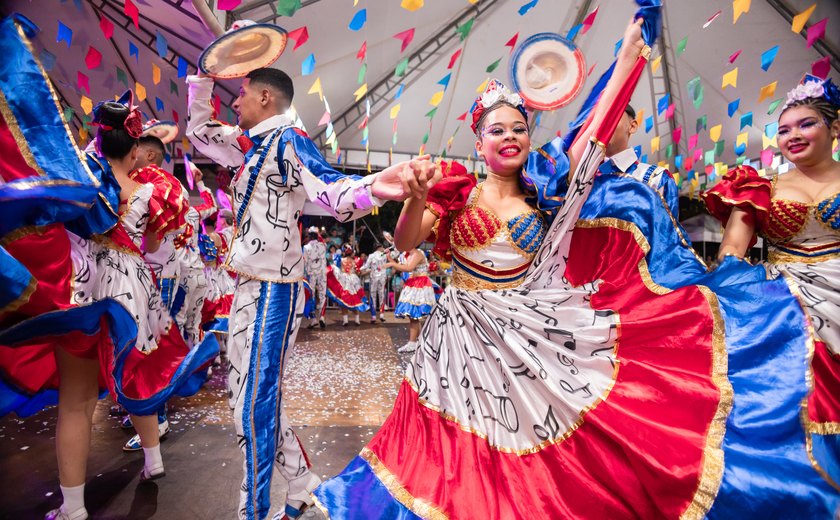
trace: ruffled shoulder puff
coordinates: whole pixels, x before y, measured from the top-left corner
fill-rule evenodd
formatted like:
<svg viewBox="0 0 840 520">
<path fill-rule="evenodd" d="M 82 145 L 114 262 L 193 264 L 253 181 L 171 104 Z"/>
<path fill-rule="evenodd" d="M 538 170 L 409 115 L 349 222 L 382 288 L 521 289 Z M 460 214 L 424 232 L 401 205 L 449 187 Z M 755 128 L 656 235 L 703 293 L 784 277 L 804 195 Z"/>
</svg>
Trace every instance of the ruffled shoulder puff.
<svg viewBox="0 0 840 520">
<path fill-rule="evenodd" d="M 426 208 L 439 218 L 432 233 L 426 240 L 434 244 L 433 253 L 439 257 L 447 260 L 451 259 L 451 254 L 449 236 L 450 220 L 452 215 L 466 206 L 470 194 L 477 183 L 476 178 L 468 172 L 462 164 L 454 162 L 441 162 L 443 178 L 431 188 L 427 197 Z"/>
<path fill-rule="evenodd" d="M 140 169 L 132 171 L 129 176 L 138 183 L 150 183 L 154 185 L 153 193 L 149 201 L 149 219 L 147 225 L 148 229 L 154 232 L 160 239 L 168 233 L 184 227 L 186 213 L 190 209 L 181 184 L 174 176 L 153 164 Z"/>
<path fill-rule="evenodd" d="M 760 177 L 755 169 L 749 166 L 739 166 L 728 171 L 715 186 L 700 195 L 710 213 L 721 222 L 724 227 L 728 224 L 732 209 L 736 207 L 748 213 L 750 219 L 758 232 L 766 230 L 769 215 L 772 192 L 772 186 L 770 180 Z"/>
</svg>

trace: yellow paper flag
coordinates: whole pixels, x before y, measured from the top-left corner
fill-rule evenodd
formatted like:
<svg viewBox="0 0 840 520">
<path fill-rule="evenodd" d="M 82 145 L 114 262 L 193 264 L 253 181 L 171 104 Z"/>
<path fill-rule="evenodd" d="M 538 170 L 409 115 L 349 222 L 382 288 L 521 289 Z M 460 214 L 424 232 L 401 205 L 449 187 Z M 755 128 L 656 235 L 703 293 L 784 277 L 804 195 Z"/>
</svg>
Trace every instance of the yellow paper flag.
<svg viewBox="0 0 840 520">
<path fill-rule="evenodd" d="M 355 99 L 358 102 L 367 92 L 367 87 L 368 89 L 367 83 L 365 83 L 357 89 L 354 93 Z"/>
<path fill-rule="evenodd" d="M 734 69 L 730 71 L 723 75 L 722 85 L 722 89 L 724 89 L 728 86 L 737 87 L 737 83 L 738 69 L 736 66 Z"/>
<path fill-rule="evenodd" d="M 144 86 L 138 82 L 136 82 L 135 85 L 135 94 L 137 98 L 137 100 L 141 102 L 145 100 L 146 98 L 146 90 Z"/>
<path fill-rule="evenodd" d="M 638 126 L 641 126 L 643 121 L 643 117 L 645 113 L 645 112 L 644 108 L 640 108 L 638 112 L 637 113 L 636 121 Z"/>
<path fill-rule="evenodd" d="M 79 130 L 79 135 L 80 141 L 85 142 L 87 141 L 88 137 L 88 132 L 87 128 L 83 127 L 82 126 Z"/>
<path fill-rule="evenodd" d="M 93 105 L 92 104 L 92 100 L 82 94 L 80 103 L 83 110 L 86 115 L 90 114 L 92 110 Z"/>
<path fill-rule="evenodd" d="M 390 119 L 396 119 L 399 113 L 400 109 L 400 104 L 396 104 L 398 105 L 393 106 L 390 111 Z"/>
<path fill-rule="evenodd" d="M 776 147 L 778 147 L 777 140 L 777 135 L 772 138 L 768 138 L 766 135 L 762 134 L 762 149 L 766 149 L 771 146 Z"/>
<path fill-rule="evenodd" d="M 308 92 L 308 94 L 318 93 L 320 99 L 323 101 L 323 92 L 320 80 L 320 77 L 318 77 L 310 88 Z"/>
<path fill-rule="evenodd" d="M 668 161 L 660 161 L 657 165 L 657 166 L 665 169 L 669 169 L 670 165 Z"/>
<path fill-rule="evenodd" d="M 152 71 L 153 83 L 156 85 L 160 83 L 161 77 L 161 73 L 160 69 L 157 65 L 153 63 L 152 66 Z"/>
<path fill-rule="evenodd" d="M 719 141 L 722 129 L 722 126 L 723 125 L 719 124 L 709 129 L 709 133 L 710 139 L 714 142 L 715 142 Z"/>
<path fill-rule="evenodd" d="M 189 140 L 186 136 L 182 138 L 182 147 L 185 152 L 189 150 L 190 145 L 190 141 Z"/>
<path fill-rule="evenodd" d="M 438 106 L 442 99 L 444 94 L 444 91 L 437 91 L 432 97 L 429 102 L 430 105 L 434 106 Z"/>
<path fill-rule="evenodd" d="M 733 24 L 735 24 L 738 20 L 742 13 L 743 14 L 749 12 L 751 0 L 733 0 Z"/>
<path fill-rule="evenodd" d="M 660 147 L 660 138 L 661 137 L 657 136 L 651 139 L 651 153 L 655 153 L 659 151 Z"/>
<path fill-rule="evenodd" d="M 715 162 L 715 166 L 716 172 L 718 176 L 722 176 L 727 173 L 728 166 L 724 163 L 720 162 L 716 163 Z"/>
<path fill-rule="evenodd" d="M 325 143 L 328 145 L 331 145 L 335 140 L 335 133 L 332 133 L 327 139 Z"/>
<path fill-rule="evenodd" d="M 489 81 L 489 79 L 486 79 L 476 90 L 476 92 L 480 94 L 484 92 L 485 88 L 486 88 Z"/>
<path fill-rule="evenodd" d="M 662 56 L 660 55 L 652 61 L 651 62 L 651 71 L 652 73 L 656 73 L 659 68 L 661 64 L 661 62 Z"/>
<path fill-rule="evenodd" d="M 795 33 L 800 33 L 803 29 L 806 23 L 815 9 L 817 4 L 813 4 L 808 8 L 795 16 L 792 21 L 791 30 Z"/>
<path fill-rule="evenodd" d="M 761 102 L 767 98 L 774 96 L 776 91 L 777 81 L 776 81 L 764 86 L 760 90 L 758 102 Z"/>
<path fill-rule="evenodd" d="M 401 7 L 411 12 L 415 11 L 423 7 L 424 4 L 424 0 L 402 0 Z"/>
<path fill-rule="evenodd" d="M 736 145 L 739 146 L 745 146 L 748 144 L 748 140 L 749 134 L 748 132 L 741 132 L 736 138 Z"/>
<path fill-rule="evenodd" d="M 677 185 L 678 187 L 681 181 L 681 177 L 680 174 L 676 172 L 672 172 L 672 176 L 674 181 Z"/>
</svg>

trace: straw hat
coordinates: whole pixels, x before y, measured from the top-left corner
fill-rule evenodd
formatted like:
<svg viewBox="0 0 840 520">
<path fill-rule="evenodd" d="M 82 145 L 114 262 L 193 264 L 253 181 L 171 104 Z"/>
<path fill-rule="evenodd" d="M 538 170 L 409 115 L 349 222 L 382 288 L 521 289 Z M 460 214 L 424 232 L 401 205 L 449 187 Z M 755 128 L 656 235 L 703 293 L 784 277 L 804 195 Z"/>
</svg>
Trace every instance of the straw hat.
<svg viewBox="0 0 840 520">
<path fill-rule="evenodd" d="M 539 110 L 551 110 L 564 106 L 573 100 L 582 89 L 586 76 L 586 68 L 583 54 L 572 42 L 555 33 L 539 33 L 531 36 L 521 43 L 515 51 L 511 63 L 510 73 L 513 86 L 523 99 L 528 107 Z"/>
<path fill-rule="evenodd" d="M 233 24 L 228 31 L 213 42 L 202 52 L 198 62 L 199 69 L 204 73 L 215 78 L 226 79 L 244 77 L 253 70 L 271 65 L 278 59 L 285 49 L 287 41 L 287 32 L 281 27 L 271 24 L 259 24 L 249 20 L 239 20 Z"/>
<path fill-rule="evenodd" d="M 159 121 L 155 119 L 151 119 L 144 124 L 143 129 L 142 136 L 150 135 L 158 138 L 165 144 L 172 142 L 177 137 L 179 130 L 178 125 L 173 121 Z"/>
</svg>

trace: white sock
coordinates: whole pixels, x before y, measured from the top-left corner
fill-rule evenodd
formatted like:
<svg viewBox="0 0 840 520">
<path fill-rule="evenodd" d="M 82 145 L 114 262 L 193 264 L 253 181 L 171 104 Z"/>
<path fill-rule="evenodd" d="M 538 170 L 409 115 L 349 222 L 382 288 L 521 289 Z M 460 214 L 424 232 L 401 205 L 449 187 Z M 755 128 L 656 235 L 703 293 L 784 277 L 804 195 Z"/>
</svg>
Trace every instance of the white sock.
<svg viewBox="0 0 840 520">
<path fill-rule="evenodd" d="M 159 444 L 151 448 L 143 448 L 145 459 L 145 466 L 146 472 L 150 475 L 160 473 L 163 469 L 162 456 L 160 450 L 160 444 Z"/>
<path fill-rule="evenodd" d="M 358 314 L 355 317 L 355 322 L 356 324 L 360 324 L 360 318 Z"/>
<path fill-rule="evenodd" d="M 343 324 L 347 324 L 348 322 L 348 317 L 349 316 L 345 315 L 343 317 Z"/>
<path fill-rule="evenodd" d="M 78 486 L 71 487 L 59 486 L 63 497 L 63 502 L 61 509 L 66 515 L 73 517 L 81 510 L 86 514 L 84 502 L 84 491 L 85 485 L 84 483 Z M 85 516 L 79 515 L 81 517 Z"/>
</svg>

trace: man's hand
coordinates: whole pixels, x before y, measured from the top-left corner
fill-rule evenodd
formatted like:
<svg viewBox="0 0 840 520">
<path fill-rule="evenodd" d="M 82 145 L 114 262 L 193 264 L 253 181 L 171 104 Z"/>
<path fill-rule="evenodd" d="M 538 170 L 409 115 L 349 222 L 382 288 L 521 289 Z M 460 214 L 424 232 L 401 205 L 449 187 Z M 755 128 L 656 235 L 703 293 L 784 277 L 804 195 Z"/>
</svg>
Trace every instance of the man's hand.
<svg viewBox="0 0 840 520">
<path fill-rule="evenodd" d="M 440 167 L 430 161 L 430 155 L 424 155 L 409 161 L 398 163 L 379 172 L 371 185 L 371 191 L 374 196 L 387 200 L 403 201 L 411 196 L 421 199 L 427 195 L 428 191 L 441 177 Z"/>
<path fill-rule="evenodd" d="M 193 176 L 195 182 L 197 183 L 202 181 L 203 179 L 203 172 L 197 167 L 191 165 L 191 169 Z"/>
</svg>

